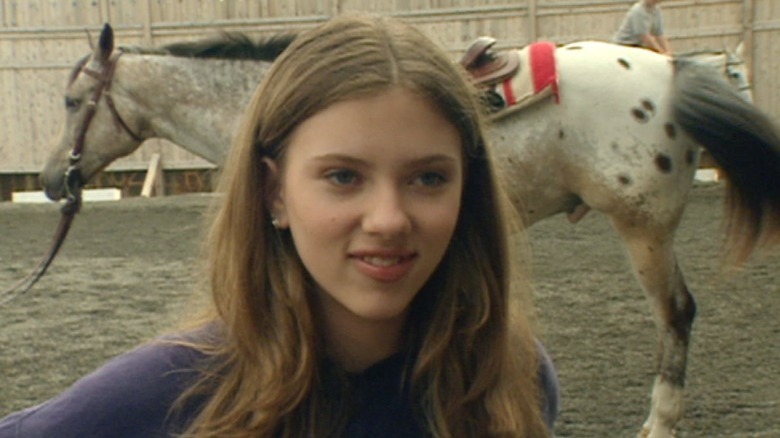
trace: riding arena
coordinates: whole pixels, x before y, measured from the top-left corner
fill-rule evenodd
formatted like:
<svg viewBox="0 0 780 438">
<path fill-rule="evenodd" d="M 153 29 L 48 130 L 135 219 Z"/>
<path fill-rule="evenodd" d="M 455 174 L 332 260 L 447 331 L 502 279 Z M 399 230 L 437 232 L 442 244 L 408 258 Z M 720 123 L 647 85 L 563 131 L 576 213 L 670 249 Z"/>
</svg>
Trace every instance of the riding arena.
<svg viewBox="0 0 780 438">
<path fill-rule="evenodd" d="M 74 3 L 56 5 L 42 1 L 3 10 L 0 44 L 0 90 L 4 97 L 0 171 L 0 291 L 29 274 L 53 243 L 52 233 L 68 219 L 63 246 L 39 280 L 23 292 L 0 295 L 0 416 L 50 398 L 108 359 L 172 327 L 191 302 L 203 222 L 231 135 L 247 97 L 293 34 L 339 14 L 366 11 L 396 16 L 417 26 L 452 53 L 495 104 L 489 127 L 511 197 L 529 229 L 513 243 L 530 251 L 530 258 L 518 260 L 531 275 L 538 329 L 558 369 L 562 390 L 562 410 L 556 430 L 557 437 L 780 437 L 780 393 L 773 384 L 780 375 L 780 253 L 775 246 L 780 225 L 780 61 L 768 48 L 780 40 L 780 7 L 753 0 L 664 1 L 662 10 L 675 58 L 607 43 L 631 1 L 529 0 L 515 2 L 412 1 L 408 8 L 380 2 L 323 0 L 318 1 Z M 533 74 L 543 56 L 549 57 L 548 82 L 541 86 Z M 222 37 L 253 54 L 228 55 Z M 90 199 L 103 193 L 112 193 L 110 203 Z M 188 111 L 176 111 L 191 90 Z M 711 165 L 713 178 L 701 178 Z M 135 101 L 144 88 L 149 96 Z M 36 202 L 19 202 L 27 194 Z"/>
</svg>

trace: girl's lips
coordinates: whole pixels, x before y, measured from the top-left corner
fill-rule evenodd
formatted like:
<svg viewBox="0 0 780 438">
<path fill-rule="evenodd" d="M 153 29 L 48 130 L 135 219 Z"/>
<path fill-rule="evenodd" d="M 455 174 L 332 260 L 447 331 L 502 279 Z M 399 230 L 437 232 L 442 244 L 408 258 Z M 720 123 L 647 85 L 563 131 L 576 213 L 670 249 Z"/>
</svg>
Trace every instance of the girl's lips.
<svg viewBox="0 0 780 438">
<path fill-rule="evenodd" d="M 415 255 L 411 254 L 397 255 L 390 255 L 365 254 L 361 255 L 351 255 L 357 269 L 367 276 L 375 280 L 383 282 L 390 282 L 399 280 L 407 274 L 412 268 L 414 264 Z"/>
</svg>

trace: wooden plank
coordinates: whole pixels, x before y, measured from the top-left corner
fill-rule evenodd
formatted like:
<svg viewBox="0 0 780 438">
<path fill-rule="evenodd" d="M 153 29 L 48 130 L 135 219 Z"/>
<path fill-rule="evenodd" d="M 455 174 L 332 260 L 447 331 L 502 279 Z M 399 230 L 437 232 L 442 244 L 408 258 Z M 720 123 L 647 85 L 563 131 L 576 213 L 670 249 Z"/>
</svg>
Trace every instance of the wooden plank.
<svg viewBox="0 0 780 438">
<path fill-rule="evenodd" d="M 142 187 L 141 196 L 145 197 L 158 196 L 164 196 L 164 181 L 161 161 L 161 157 L 159 153 L 154 153 L 150 162 L 149 167 Z"/>
</svg>

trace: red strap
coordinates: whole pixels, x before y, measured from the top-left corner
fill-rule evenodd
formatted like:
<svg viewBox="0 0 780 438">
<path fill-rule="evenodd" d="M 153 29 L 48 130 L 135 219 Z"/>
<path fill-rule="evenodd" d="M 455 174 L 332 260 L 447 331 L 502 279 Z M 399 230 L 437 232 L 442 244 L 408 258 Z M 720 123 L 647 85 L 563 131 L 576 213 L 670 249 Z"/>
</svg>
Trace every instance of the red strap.
<svg viewBox="0 0 780 438">
<path fill-rule="evenodd" d="M 538 93 L 547 87 L 551 85 L 556 103 L 560 102 L 558 86 L 558 79 L 554 53 L 556 48 L 554 43 L 550 42 L 543 41 L 530 44 L 530 59 L 534 88 L 534 92 Z"/>
<path fill-rule="evenodd" d="M 516 98 L 513 91 L 511 81 L 512 78 L 507 78 L 502 84 L 507 106 L 512 106 L 517 103 Z"/>
</svg>

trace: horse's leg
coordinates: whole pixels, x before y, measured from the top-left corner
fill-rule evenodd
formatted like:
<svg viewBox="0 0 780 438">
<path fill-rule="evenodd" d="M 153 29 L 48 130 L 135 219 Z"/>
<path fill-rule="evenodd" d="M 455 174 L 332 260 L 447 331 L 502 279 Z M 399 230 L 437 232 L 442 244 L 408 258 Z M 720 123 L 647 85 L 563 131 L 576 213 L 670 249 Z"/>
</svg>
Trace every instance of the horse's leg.
<svg viewBox="0 0 780 438">
<path fill-rule="evenodd" d="M 674 436 L 674 430 L 684 411 L 683 398 L 688 349 L 692 325 L 695 315 L 695 305 L 693 297 L 687 287 L 673 251 L 673 234 L 675 226 L 662 229 L 641 226 L 634 220 L 621 220 L 612 216 L 612 223 L 624 241 L 636 276 L 646 292 L 651 306 L 659 337 L 656 361 L 656 377 L 652 393 L 651 410 L 639 436 L 643 438 L 666 438 Z"/>
</svg>

